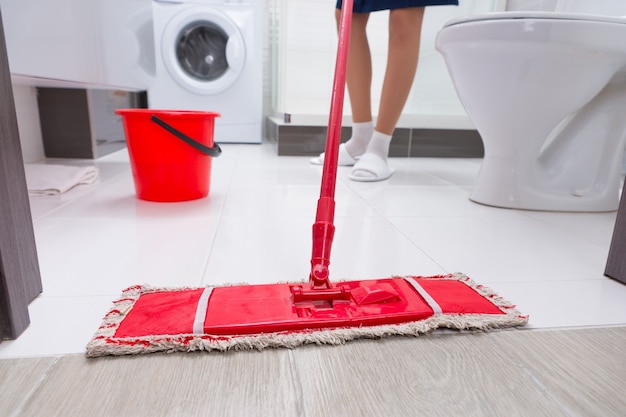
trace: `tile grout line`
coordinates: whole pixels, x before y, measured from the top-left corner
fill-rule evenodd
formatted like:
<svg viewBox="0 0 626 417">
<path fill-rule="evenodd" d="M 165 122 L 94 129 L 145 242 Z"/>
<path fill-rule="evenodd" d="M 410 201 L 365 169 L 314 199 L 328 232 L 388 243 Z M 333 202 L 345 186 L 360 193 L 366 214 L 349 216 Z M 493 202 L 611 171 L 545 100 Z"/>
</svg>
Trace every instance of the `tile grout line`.
<svg viewBox="0 0 626 417">
<path fill-rule="evenodd" d="M 123 175 L 127 175 L 129 171 L 131 171 L 130 167 L 126 170 L 114 175 L 110 178 L 106 180 L 99 179 L 98 183 L 88 184 L 79 184 L 72 188 L 81 187 L 91 187 L 85 190 L 85 193 L 74 197 L 64 202 L 58 206 L 53 208 L 45 213 L 37 217 L 33 217 L 33 223 L 35 223 L 50 217 L 50 215 L 94 193 L 100 188 L 106 184 L 111 182 L 115 179 Z M 29 197 L 29 204 L 31 198 L 46 198 L 44 197 Z M 95 167 L 99 170 L 99 166 L 95 162 Z M 65 194 L 72 191 L 70 188 Z"/>
<path fill-rule="evenodd" d="M 532 215 L 535 213 L 564 213 L 573 215 L 582 214 L 586 214 L 582 212 L 557 212 L 535 211 L 518 210 L 521 215 L 526 218 L 532 220 L 538 224 L 543 226 L 548 227 L 556 233 L 566 233 L 573 239 L 583 242 L 588 242 L 594 246 L 601 247 L 594 241 L 589 239 L 585 239 L 577 233 L 569 229 L 565 230 L 552 222 Z M 604 212 L 606 213 L 598 212 L 590 212 L 587 214 L 608 214 L 613 213 L 617 216 L 617 211 L 612 212 Z M 610 240 L 606 243 L 609 244 Z"/>
<path fill-rule="evenodd" d="M 395 230 L 409 242 L 418 250 L 421 252 L 429 259 L 446 273 L 453 273 L 458 271 L 449 271 L 429 253 L 421 247 L 415 242 L 404 232 L 399 228 L 389 219 L 393 218 L 389 216 L 385 216 L 384 218 L 391 228 Z"/>
<path fill-rule="evenodd" d="M 356 190 L 352 188 L 349 184 L 346 184 L 349 190 L 368 207 L 376 214 L 368 217 L 377 217 L 384 220 L 391 228 L 395 230 L 409 242 L 419 251 L 423 253 L 426 257 L 430 259 L 443 271 L 449 273 L 457 271 L 448 271 L 428 253 L 417 244 L 405 233 L 394 224 L 390 220 L 391 216 L 388 216 L 382 213 L 369 203 L 367 199 Z"/>
<path fill-rule="evenodd" d="M 237 160 L 231 172 L 230 177 L 228 182 L 228 186 L 224 195 L 224 201 L 219 210 L 217 217 L 218 219 L 214 234 L 213 235 L 211 240 L 210 249 L 208 250 L 200 278 L 199 286 L 205 286 L 209 285 L 205 281 L 209 267 L 209 263 L 215 242 L 218 235 L 222 226 L 222 222 L 224 217 L 224 213 L 227 202 L 228 197 L 231 191 L 236 171 L 241 162 L 241 154 L 239 151 L 237 154 Z M 210 195 L 207 197 L 210 198 Z"/>
</svg>

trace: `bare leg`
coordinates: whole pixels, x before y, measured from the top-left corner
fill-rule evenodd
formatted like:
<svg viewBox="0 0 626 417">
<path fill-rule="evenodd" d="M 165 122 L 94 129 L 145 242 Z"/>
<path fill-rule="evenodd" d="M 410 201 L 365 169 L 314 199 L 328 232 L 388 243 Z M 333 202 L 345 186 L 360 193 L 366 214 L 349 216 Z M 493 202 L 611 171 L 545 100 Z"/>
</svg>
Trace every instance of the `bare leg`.
<svg viewBox="0 0 626 417">
<path fill-rule="evenodd" d="M 338 164 L 345 166 L 355 165 L 356 159 L 365 153 L 374 129 L 372 119 L 371 98 L 372 67 L 370 50 L 366 32 L 366 28 L 369 17 L 369 13 L 354 13 L 352 17 L 350 47 L 348 51 L 348 59 L 346 71 L 346 82 L 348 90 L 348 94 L 352 109 L 352 117 L 353 121 L 351 138 L 345 143 L 340 146 Z M 341 10 L 336 9 L 335 15 L 338 31 L 341 20 Z M 318 158 L 314 158 L 310 161 L 315 164 L 323 164 L 324 152 Z"/>
<path fill-rule="evenodd" d="M 381 96 L 379 112 L 376 125 L 376 131 L 389 135 L 393 133 L 409 94 L 416 72 L 418 60 L 422 22 L 424 13 L 424 7 L 406 8 L 391 10 L 389 17 L 389 44 L 387 64 Z"/>
<path fill-rule="evenodd" d="M 365 153 L 353 168 L 350 178 L 359 181 L 378 181 L 388 179 L 394 171 L 387 166 L 387 158 L 392 135 L 406 102 L 416 73 L 424 8 L 406 8 L 391 10 L 389 17 L 389 42 L 387 64 L 383 85 L 376 127 Z"/>
<path fill-rule="evenodd" d="M 351 31 L 346 80 L 352 112 L 353 123 L 372 122 L 371 97 L 372 67 L 370 50 L 366 32 L 366 28 L 369 17 L 369 13 L 354 13 L 352 19 Z M 339 29 L 341 11 L 336 8 L 336 15 L 337 25 Z"/>
</svg>

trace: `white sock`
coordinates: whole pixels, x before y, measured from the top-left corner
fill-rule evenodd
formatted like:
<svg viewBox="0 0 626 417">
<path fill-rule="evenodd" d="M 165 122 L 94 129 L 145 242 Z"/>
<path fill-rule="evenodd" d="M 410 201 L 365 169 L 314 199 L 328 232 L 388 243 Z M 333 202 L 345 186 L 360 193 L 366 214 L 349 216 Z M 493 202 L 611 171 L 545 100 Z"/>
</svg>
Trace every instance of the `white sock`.
<svg viewBox="0 0 626 417">
<path fill-rule="evenodd" d="M 374 130 L 366 150 L 367 153 L 372 153 L 377 155 L 381 158 L 386 162 L 388 156 L 392 135 L 388 135 Z"/>
<path fill-rule="evenodd" d="M 346 150 L 350 156 L 354 158 L 362 155 L 366 151 L 374 130 L 373 121 L 368 121 L 370 122 L 353 123 L 352 130 L 352 136 L 344 145 Z"/>
</svg>

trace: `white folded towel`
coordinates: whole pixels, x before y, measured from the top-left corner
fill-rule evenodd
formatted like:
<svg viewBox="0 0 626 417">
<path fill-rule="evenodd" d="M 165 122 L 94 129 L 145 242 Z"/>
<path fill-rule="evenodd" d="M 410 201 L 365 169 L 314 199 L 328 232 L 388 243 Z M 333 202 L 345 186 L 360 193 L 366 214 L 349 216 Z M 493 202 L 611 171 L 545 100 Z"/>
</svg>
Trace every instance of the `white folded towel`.
<svg viewBox="0 0 626 417">
<path fill-rule="evenodd" d="M 29 195 L 34 196 L 57 195 L 65 192 L 77 185 L 93 183 L 98 177 L 98 171 L 96 167 L 92 166 L 82 167 L 48 164 L 26 164 L 25 169 L 26 179 Z"/>
</svg>

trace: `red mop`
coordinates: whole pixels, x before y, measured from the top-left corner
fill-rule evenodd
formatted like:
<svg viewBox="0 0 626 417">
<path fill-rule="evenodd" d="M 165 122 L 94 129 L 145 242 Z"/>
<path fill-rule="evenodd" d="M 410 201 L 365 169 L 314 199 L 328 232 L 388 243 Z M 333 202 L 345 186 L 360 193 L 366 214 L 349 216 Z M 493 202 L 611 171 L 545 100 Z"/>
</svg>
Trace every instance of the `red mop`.
<svg viewBox="0 0 626 417">
<path fill-rule="evenodd" d="M 161 351 L 229 350 L 260 349 L 268 347 L 293 347 L 310 343 L 340 344 L 356 338 L 396 335 L 418 335 L 441 327 L 457 329 L 488 329 L 523 325 L 528 321 L 514 307 L 487 288 L 476 284 L 462 273 L 430 277 L 412 276 L 342 282 L 334 286 L 329 279 L 330 255 L 334 232 L 335 187 L 353 0 L 345 0 L 341 18 L 339 40 L 321 188 L 313 231 L 313 243 L 309 283 L 296 283 L 172 289 L 157 289 L 141 286 L 128 288 L 105 317 L 103 323 L 87 347 L 87 356 L 134 354 Z"/>
</svg>

